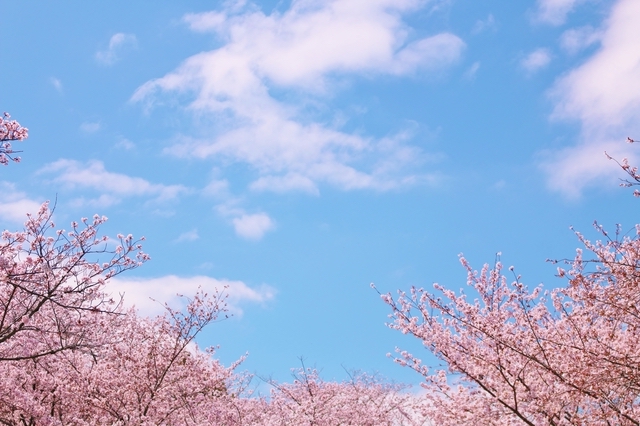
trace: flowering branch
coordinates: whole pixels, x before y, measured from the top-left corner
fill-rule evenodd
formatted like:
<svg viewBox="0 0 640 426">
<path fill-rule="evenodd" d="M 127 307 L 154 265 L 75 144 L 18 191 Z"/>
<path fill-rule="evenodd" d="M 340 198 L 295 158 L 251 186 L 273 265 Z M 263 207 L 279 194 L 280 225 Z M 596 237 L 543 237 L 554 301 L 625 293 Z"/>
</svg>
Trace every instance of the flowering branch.
<svg viewBox="0 0 640 426">
<path fill-rule="evenodd" d="M 607 158 L 616 162 L 632 179 L 632 181 L 625 179 L 621 179 L 622 182 L 620 184 L 621 187 L 629 187 L 636 186 L 640 185 L 640 175 L 638 172 L 638 167 L 632 166 L 629 164 L 627 158 L 623 158 L 621 162 L 620 162 L 611 156 L 605 151 L 604 153 Z M 634 190 L 633 196 L 640 197 L 640 190 Z M 638 142 L 628 136 L 626 142 L 633 143 Z"/>
<path fill-rule="evenodd" d="M 11 141 L 22 141 L 28 137 L 28 129 L 22 126 L 15 120 L 10 120 L 10 116 L 6 111 L 0 118 L 0 164 L 7 165 L 9 164 L 9 160 L 16 162 L 20 162 L 20 157 L 14 156 L 15 153 L 22 152 L 20 151 L 14 151 L 11 144 Z"/>
<path fill-rule="evenodd" d="M 80 223 L 72 222 L 70 231 L 56 230 L 52 218 L 52 213 L 46 201 L 35 216 L 29 215 L 23 231 L 19 232 L 4 231 L 1 236 L 0 253 L 0 361 L 31 359 L 69 349 L 77 349 L 84 346 L 87 327 L 96 313 L 114 312 L 118 307 L 104 292 L 105 281 L 123 272 L 137 267 L 150 258 L 143 252 L 139 241 L 130 236 L 119 235 L 116 241 L 98 235 L 99 228 L 108 218 L 95 215 L 91 222 L 86 217 Z"/>
</svg>

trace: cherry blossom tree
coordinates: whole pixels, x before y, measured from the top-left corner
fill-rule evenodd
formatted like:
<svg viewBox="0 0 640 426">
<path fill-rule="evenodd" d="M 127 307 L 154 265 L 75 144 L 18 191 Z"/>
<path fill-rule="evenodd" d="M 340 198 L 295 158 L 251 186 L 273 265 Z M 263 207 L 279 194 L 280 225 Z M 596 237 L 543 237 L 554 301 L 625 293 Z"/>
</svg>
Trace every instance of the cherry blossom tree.
<svg viewBox="0 0 640 426">
<path fill-rule="evenodd" d="M 395 358 L 398 363 L 411 367 L 425 377 L 426 396 L 430 402 L 429 415 L 436 424 L 495 424 L 562 425 L 603 424 L 640 425 L 640 294 L 638 290 L 640 257 L 640 239 L 624 238 L 592 243 L 580 235 L 581 240 L 594 257 L 585 261 L 580 249 L 568 272 L 560 267 L 559 275 L 568 278 L 568 286 L 545 292 L 540 286 L 530 291 L 517 277 L 510 282 L 503 274 L 500 262 L 479 272 L 474 272 L 463 257 L 461 261 L 468 272 L 468 286 L 479 296 L 470 302 L 464 292 L 457 293 L 436 285 L 437 294 L 413 287 L 408 294 L 401 292 L 395 300 L 388 293 L 382 297 L 392 308 L 390 327 L 419 338 L 427 349 L 446 364 L 446 368 L 431 370 L 418 357 L 400 349 Z"/>
<path fill-rule="evenodd" d="M 480 272 L 475 271 L 462 256 L 460 260 L 467 273 L 468 296 L 464 290 L 456 292 L 436 284 L 433 292 L 413 287 L 408 293 L 400 291 L 396 298 L 387 293 L 380 296 L 392 309 L 390 327 L 416 337 L 443 365 L 430 369 L 417 355 L 398 349 L 393 357 L 397 363 L 412 368 L 423 376 L 427 411 L 433 422 L 440 425 L 484 424 L 489 425 L 640 425 L 640 224 L 632 236 L 623 236 L 619 226 L 612 236 L 596 223 L 603 240 L 594 242 L 576 232 L 582 246 L 573 259 L 562 261 L 569 266 L 558 268 L 558 276 L 567 280 L 566 286 L 546 291 L 541 285 L 530 290 L 510 268 L 512 278 L 507 277 L 499 260 L 492 266 L 485 265 Z M 640 180 L 636 169 L 623 160 L 621 167 L 635 180 L 623 186 L 636 185 Z"/>
<path fill-rule="evenodd" d="M 97 345 L 88 350 L 69 350 L 43 357 L 8 363 L 0 363 L 0 373 L 4 379 L 0 383 L 0 424 L 13 425 L 29 424 L 66 425 L 148 425 L 171 424 L 182 425 L 221 424 L 239 424 L 235 406 L 231 400 L 235 377 L 233 371 L 240 361 L 226 368 L 212 358 L 214 350 L 201 351 L 192 342 L 201 329 L 226 311 L 223 293 L 217 293 L 210 297 L 204 294 L 197 294 L 182 313 L 168 307 L 165 315 L 154 318 L 139 317 L 133 309 L 115 315 L 103 312 L 96 314 L 101 320 L 96 321 L 92 336 Z"/>
<path fill-rule="evenodd" d="M 269 381 L 273 388 L 269 402 L 264 409 L 265 415 L 255 424 L 278 425 L 325 426 L 356 425 L 362 426 L 403 425 L 415 426 L 428 424 L 426 418 L 422 412 L 422 399 L 403 391 L 405 387 L 384 382 L 364 374 L 353 375 L 351 380 L 342 383 L 322 381 L 317 371 L 303 366 L 303 368 L 293 370 L 293 382 L 282 384 L 273 381 Z"/>
<path fill-rule="evenodd" d="M 94 344 L 87 336 L 97 312 L 114 312 L 118 306 L 104 291 L 105 281 L 123 272 L 137 267 L 148 259 L 140 244 L 133 236 L 120 235 L 114 240 L 99 235 L 99 228 L 108 218 L 95 215 L 93 220 L 82 219 L 81 223 L 73 222 L 69 232 L 55 228 L 47 201 L 35 215 L 27 215 L 24 230 L 17 232 L 4 231 L 1 236 L 0 255 L 0 361 L 14 361 L 43 356 L 68 349 L 77 349 Z"/>
<path fill-rule="evenodd" d="M 83 217 L 80 223 L 72 221 L 70 232 L 56 228 L 52 218 L 53 212 L 46 201 L 35 215 L 27 214 L 23 231 L 13 232 L 5 230 L 0 237 L 0 361 L 17 361 L 45 356 L 69 349 L 77 349 L 94 346 L 97 342 L 89 338 L 97 313 L 115 313 L 120 307 L 104 291 L 105 281 L 123 272 L 138 267 L 150 258 L 143 252 L 140 242 L 144 239 L 134 240 L 133 235 L 119 235 L 114 239 L 99 235 L 99 227 L 106 222 L 107 217 L 95 215 L 92 220 Z M 19 157 L 15 157 L 10 142 L 28 138 L 28 130 L 5 113 L 0 119 L 0 163 L 7 165 L 9 160 L 19 161 Z"/>
<path fill-rule="evenodd" d="M 11 425 L 128 424 L 204 424 L 237 417 L 229 400 L 233 371 L 237 363 L 226 369 L 212 358 L 214 350 L 200 351 L 194 343 L 195 336 L 208 324 L 226 314 L 224 289 L 211 295 L 198 292 L 183 311 L 166 306 L 166 315 L 155 318 L 139 317 L 134 310 L 124 311 L 120 300 L 113 300 L 104 285 L 110 278 L 139 266 L 149 259 L 133 236 L 118 235 L 116 239 L 100 236 L 99 228 L 108 219 L 98 216 L 72 223 L 70 232 L 56 229 L 48 203 L 44 203 L 37 214 L 27 216 L 24 230 L 19 232 L 3 231 L 0 249 L 0 424 Z"/>
<path fill-rule="evenodd" d="M 99 235 L 99 228 L 108 219 L 98 216 L 72 223 L 69 232 L 56 228 L 48 203 L 44 203 L 36 215 L 27 215 L 24 230 L 17 232 L 3 231 L 0 249 L 0 425 L 93 425 L 217 424 L 238 418 L 235 405 L 230 402 L 230 389 L 234 389 L 233 371 L 239 362 L 225 368 L 213 358 L 214 350 L 200 351 L 193 340 L 204 327 L 227 313 L 224 289 L 211 295 L 198 292 L 183 311 L 166 306 L 166 315 L 155 318 L 140 317 L 134 310 L 123 311 L 121 300 L 113 300 L 104 287 L 110 278 L 139 266 L 149 259 L 132 235 L 119 235 L 114 239 Z"/>
<path fill-rule="evenodd" d="M 219 421 L 229 417 L 228 388 L 232 388 L 233 371 L 242 359 L 226 368 L 213 358 L 214 352 L 213 347 L 201 352 L 194 343 L 194 339 L 203 328 L 222 314 L 226 315 L 225 294 L 217 291 L 212 297 L 202 293 L 198 293 L 183 312 L 168 307 L 164 316 L 153 318 L 141 318 L 130 312 L 124 318 L 124 323 L 115 329 L 120 335 L 107 345 L 103 346 L 93 361 L 86 364 L 88 370 L 79 375 L 78 380 L 85 380 L 86 392 L 85 404 L 92 407 L 105 418 L 104 424 L 195 424 L 212 424 L 208 421 L 217 414 Z"/>
</svg>

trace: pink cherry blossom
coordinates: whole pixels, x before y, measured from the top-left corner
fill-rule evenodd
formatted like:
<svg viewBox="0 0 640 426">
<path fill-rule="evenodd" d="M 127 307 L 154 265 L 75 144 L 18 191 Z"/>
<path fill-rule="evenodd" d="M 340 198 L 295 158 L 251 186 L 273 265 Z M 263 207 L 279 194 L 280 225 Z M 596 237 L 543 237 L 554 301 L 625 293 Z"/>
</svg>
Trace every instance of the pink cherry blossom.
<svg viewBox="0 0 640 426">
<path fill-rule="evenodd" d="M 16 157 L 14 154 L 20 151 L 14 151 L 12 146 L 11 141 L 22 141 L 28 137 L 28 129 L 22 126 L 16 121 L 10 119 L 10 115 L 6 112 L 0 117 L 0 164 L 8 165 L 9 161 L 20 162 L 20 157 Z"/>
<path fill-rule="evenodd" d="M 390 327 L 419 339 L 428 350 L 444 363 L 440 368 L 427 367 L 417 355 L 396 349 L 395 361 L 414 370 L 423 376 L 428 417 L 437 425 L 640 425 L 640 419 L 640 239 L 640 224 L 632 237 L 622 235 L 619 225 L 614 236 L 595 223 L 604 240 L 593 242 L 576 232 L 583 248 L 577 250 L 574 259 L 563 261 L 568 267 L 558 269 L 558 277 L 566 279 L 566 286 L 546 291 L 540 285 L 530 290 L 517 275 L 510 279 L 502 273 L 503 267 L 499 261 L 476 272 L 462 256 L 460 260 L 467 273 L 467 283 L 470 296 L 434 284 L 434 292 L 414 287 L 408 292 L 399 292 L 397 298 L 385 293 L 380 298 L 392 308 Z M 618 164 L 634 181 L 624 181 L 623 186 L 640 185 L 638 170 L 624 159 Z"/>
<path fill-rule="evenodd" d="M 79 349 L 92 343 L 86 339 L 86 330 L 91 312 L 114 312 L 118 306 L 104 292 L 105 281 L 123 272 L 137 267 L 149 259 L 133 240 L 119 242 L 124 250 L 112 250 L 107 242 L 97 237 L 100 227 L 107 219 L 98 217 L 91 222 L 84 222 L 82 226 L 72 223 L 70 231 L 56 230 L 51 220 L 52 212 L 47 201 L 35 215 L 27 215 L 24 230 L 17 232 L 4 231 L 1 236 L 0 259 L 0 361 L 12 361 L 35 358 L 67 349 Z M 108 261 L 100 264 L 99 259 Z"/>
<path fill-rule="evenodd" d="M 608 234 L 598 226 L 606 240 L 592 242 L 577 234 L 590 258 L 579 249 L 567 272 L 563 268 L 559 274 L 569 279 L 566 287 L 545 291 L 539 286 L 529 290 L 518 278 L 510 280 L 502 274 L 503 266 L 499 261 L 476 272 L 462 256 L 459 260 L 467 271 L 470 294 L 478 295 L 471 300 L 466 294 L 449 290 L 436 284 L 434 293 L 421 288 L 412 288 L 409 293 L 399 292 L 398 298 L 382 295 L 392 309 L 390 327 L 420 339 L 426 348 L 445 363 L 445 368 L 433 369 L 423 364 L 419 356 L 397 349 L 395 359 L 399 364 L 408 366 L 423 376 L 429 418 L 438 425 L 485 424 L 490 425 L 585 425 L 638 425 L 640 420 L 640 296 L 637 268 L 640 263 L 640 226 L 634 237 L 608 238 Z"/>
</svg>

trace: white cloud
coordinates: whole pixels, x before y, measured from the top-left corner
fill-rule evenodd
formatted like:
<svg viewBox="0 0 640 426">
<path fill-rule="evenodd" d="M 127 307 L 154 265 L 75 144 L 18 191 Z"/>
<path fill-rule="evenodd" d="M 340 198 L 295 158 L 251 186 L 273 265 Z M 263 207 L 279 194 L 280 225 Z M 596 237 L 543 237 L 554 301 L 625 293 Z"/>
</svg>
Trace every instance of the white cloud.
<svg viewBox="0 0 640 426">
<path fill-rule="evenodd" d="M 98 132 L 101 128 L 102 127 L 100 122 L 83 122 L 80 126 L 80 130 L 85 133 L 89 134 Z"/>
<path fill-rule="evenodd" d="M 478 20 L 474 25 L 471 30 L 472 34 L 479 34 L 487 30 L 496 30 L 497 24 L 493 15 L 494 14 L 489 14 L 485 20 Z"/>
<path fill-rule="evenodd" d="M 50 79 L 51 85 L 60 93 L 62 93 L 63 89 L 62 83 L 58 78 L 52 77 Z"/>
<path fill-rule="evenodd" d="M 25 193 L 16 190 L 15 184 L 7 182 L 0 181 L 0 191 L 2 191 L 2 200 L 0 203 L 0 221 L 4 224 L 8 222 L 23 224 L 27 219 L 27 213 L 37 213 L 42 203 L 40 203 L 28 198 Z"/>
<path fill-rule="evenodd" d="M 559 192 L 572 199 L 579 198 L 584 187 L 590 184 L 597 183 L 612 188 L 619 182 L 619 178 L 625 178 L 626 176 L 615 163 L 607 159 L 604 152 L 618 159 L 639 157 L 633 152 L 638 148 L 624 143 L 624 138 L 615 139 L 602 136 L 602 138 L 584 139 L 581 144 L 565 148 L 561 150 L 542 153 L 542 159 L 541 166 L 549 178 L 548 183 L 549 188 Z"/>
<path fill-rule="evenodd" d="M 203 190 L 203 194 L 210 196 L 223 196 L 228 194 L 228 188 L 229 184 L 227 180 L 223 179 L 213 179 Z"/>
<path fill-rule="evenodd" d="M 268 214 L 262 212 L 249 214 L 245 209 L 241 207 L 242 199 L 232 197 L 228 194 L 224 194 L 226 199 L 215 207 L 219 215 L 228 220 L 233 227 L 237 235 L 243 238 L 253 240 L 259 240 L 263 237 L 265 233 L 275 228 L 275 222 L 270 218 Z"/>
<path fill-rule="evenodd" d="M 275 225 L 272 219 L 266 213 L 259 213 L 255 214 L 244 214 L 232 220 L 236 233 L 243 238 L 257 240 L 261 239 L 265 233 L 273 229 Z"/>
<path fill-rule="evenodd" d="M 183 233 L 179 235 L 177 239 L 175 241 L 177 242 L 194 241 L 200 238 L 197 229 L 193 229 L 191 230 Z"/>
<path fill-rule="evenodd" d="M 92 208 L 104 208 L 109 207 L 113 205 L 119 204 L 122 200 L 121 198 L 110 194 L 100 194 L 97 198 L 77 197 L 72 199 L 69 203 L 72 207 L 77 208 L 91 207 Z"/>
<path fill-rule="evenodd" d="M 131 141 L 126 138 L 122 137 L 120 138 L 119 138 L 115 145 L 115 147 L 129 151 L 135 148 L 135 144 Z"/>
<path fill-rule="evenodd" d="M 390 139 L 377 141 L 327 128 L 317 124 L 305 125 L 278 115 L 279 105 L 274 103 L 270 108 L 266 106 L 250 118 L 253 122 L 241 127 L 229 130 L 213 141 L 191 139 L 187 142 L 167 148 L 173 155 L 206 158 L 217 156 L 252 165 L 263 176 L 250 186 L 254 189 L 281 192 L 285 190 L 305 190 L 310 193 L 316 193 L 316 182 L 325 182 L 345 190 L 370 188 L 384 190 L 400 186 L 406 182 L 406 171 L 422 161 L 423 156 L 417 149 L 413 149 L 414 155 L 396 155 L 385 148 Z M 396 160 L 394 167 L 374 168 L 368 172 L 358 170 L 349 163 L 368 158 L 374 161 L 391 157 Z M 401 146 L 402 136 L 397 135 L 393 144 L 400 154 L 405 147 Z"/>
<path fill-rule="evenodd" d="M 191 93 L 195 96 L 189 107 L 194 112 L 226 117 L 225 124 L 205 131 L 213 136 L 201 139 L 184 137 L 166 151 L 179 156 L 223 159 L 248 165 L 260 175 L 250 186 L 254 190 L 318 192 L 318 183 L 324 182 L 342 189 L 388 189 L 416 182 L 429 180 L 429 176 L 411 175 L 410 169 L 423 161 L 417 148 L 412 156 L 401 155 L 406 151 L 399 137 L 393 145 L 399 153 L 389 153 L 385 146 L 390 138 L 379 140 L 341 131 L 339 126 L 314 121 L 305 116 L 303 106 L 292 99 L 287 104 L 272 97 L 269 90 L 273 86 L 309 96 L 324 96 L 340 86 L 332 83 L 347 75 L 407 75 L 449 66 L 460 58 L 465 42 L 451 33 L 442 33 L 416 40 L 408 40 L 410 29 L 400 18 L 426 4 L 418 0 L 333 0 L 318 4 L 306 1 L 294 1 L 287 12 L 266 15 L 252 6 L 237 13 L 230 9 L 214 12 L 186 15 L 183 20 L 195 31 L 216 33 L 226 44 L 217 49 L 192 56 L 173 72 L 143 85 L 132 95 L 132 100 L 152 105 L 157 97 L 170 92 Z M 376 166 L 383 158 L 395 158 L 393 168 L 385 159 L 385 167 Z"/>
<path fill-rule="evenodd" d="M 571 54 L 574 54 L 600 41 L 602 34 L 600 31 L 596 30 L 590 26 L 586 26 L 582 27 L 567 30 L 561 35 L 560 42 L 560 46 L 566 51 Z"/>
<path fill-rule="evenodd" d="M 480 67 L 480 62 L 476 61 L 466 70 L 464 74 L 464 78 L 468 80 L 472 80 L 475 79 L 476 74 Z"/>
<path fill-rule="evenodd" d="M 306 176 L 295 173 L 289 173 L 284 176 L 263 176 L 250 184 L 250 189 L 257 191 L 269 191 L 279 193 L 291 191 L 300 191 L 309 193 L 317 196 L 319 193 L 318 189 L 313 180 Z"/>
<path fill-rule="evenodd" d="M 120 55 L 124 50 L 137 47 L 137 39 L 134 34 L 116 33 L 110 39 L 108 48 L 105 50 L 96 52 L 95 57 L 99 63 L 109 66 L 114 64 L 120 59 Z"/>
<path fill-rule="evenodd" d="M 640 35 L 637 29 L 640 22 L 640 3 L 636 0 L 618 0 L 612 8 L 603 28 L 600 48 L 584 63 L 557 80 L 551 92 L 555 107 L 552 117 L 558 120 L 578 121 L 581 126 L 581 136 L 576 146 L 546 156 L 543 166 L 548 172 L 550 186 L 570 195 L 576 195 L 588 184 L 602 181 L 602 177 L 614 174 L 620 175 L 620 171 L 601 154 L 605 149 L 619 159 L 624 156 L 637 163 L 638 155 L 635 146 L 623 143 L 626 137 L 640 134 L 640 124 L 637 118 L 640 114 Z"/>
<path fill-rule="evenodd" d="M 214 32 L 230 39 L 229 44 L 216 52 L 224 53 L 239 62 L 230 66 L 242 68 L 249 66 L 257 68 L 257 74 L 286 86 L 292 85 L 314 87 L 330 72 L 374 71 L 379 72 L 410 72 L 417 66 L 428 66 L 448 64 L 459 56 L 465 43 L 453 34 L 444 33 L 422 39 L 405 46 L 408 29 L 400 19 L 400 15 L 417 9 L 424 2 L 416 0 L 373 0 L 366 2 L 355 0 L 332 0 L 320 5 L 307 1 L 294 1 L 289 10 L 283 14 L 266 15 L 252 10 L 240 15 L 229 15 L 228 11 L 186 15 L 184 19 L 193 30 Z M 423 53 L 418 59 L 417 53 Z"/>
<path fill-rule="evenodd" d="M 200 32 L 206 32 L 215 31 L 224 26 L 227 19 L 226 14 L 222 12 L 213 11 L 209 12 L 188 14 L 183 17 L 183 19 L 193 31 Z"/>
<path fill-rule="evenodd" d="M 208 270 L 212 268 L 213 268 L 214 264 L 211 262 L 204 262 L 198 266 L 199 269 L 204 270 Z"/>
<path fill-rule="evenodd" d="M 564 24 L 569 13 L 574 10 L 577 5 L 585 1 L 586 0 L 537 0 L 537 10 L 535 16 L 535 20 L 538 21 L 556 26 Z"/>
<path fill-rule="evenodd" d="M 243 312 L 241 306 L 247 303 L 265 303 L 274 298 L 275 292 L 271 287 L 264 285 L 254 288 L 250 287 L 243 282 L 235 280 L 217 279 L 206 276 L 180 277 L 172 275 L 155 278 L 117 278 L 109 280 L 106 287 L 106 292 L 113 295 L 114 300 L 119 300 L 119 295 L 124 294 L 124 306 L 135 306 L 142 315 L 152 316 L 159 315 L 165 312 L 164 303 L 175 309 L 183 308 L 186 300 L 177 294 L 192 298 L 200 288 L 211 295 L 218 291 L 228 295 L 227 304 L 230 312 L 236 315 L 242 315 Z"/>
<path fill-rule="evenodd" d="M 550 63 L 551 59 L 551 55 L 548 49 L 542 48 L 538 48 L 530 53 L 524 58 L 520 62 L 521 67 L 528 73 L 533 73 L 537 71 L 546 67 Z"/>
<path fill-rule="evenodd" d="M 411 43 L 397 52 L 389 67 L 389 72 L 400 75 L 408 74 L 420 69 L 439 68 L 446 64 L 451 64 L 455 62 L 460 58 L 464 45 L 461 39 L 454 35 L 449 33 L 444 33 L 419 40 Z"/>
<path fill-rule="evenodd" d="M 171 200 L 189 191 L 186 187 L 179 185 L 171 185 L 153 184 L 144 179 L 107 171 L 101 161 L 94 160 L 83 163 L 74 160 L 62 159 L 47 165 L 37 173 L 42 174 L 55 173 L 53 181 L 64 185 L 70 189 L 91 189 L 102 193 L 98 199 L 86 200 L 82 198 L 77 199 L 76 203 L 100 206 L 106 206 L 120 202 L 122 198 L 136 196 L 149 196 L 158 201 Z"/>
<path fill-rule="evenodd" d="M 507 186 L 507 182 L 505 180 L 501 179 L 497 181 L 491 186 L 491 189 L 496 190 L 501 190 L 505 188 Z"/>
</svg>

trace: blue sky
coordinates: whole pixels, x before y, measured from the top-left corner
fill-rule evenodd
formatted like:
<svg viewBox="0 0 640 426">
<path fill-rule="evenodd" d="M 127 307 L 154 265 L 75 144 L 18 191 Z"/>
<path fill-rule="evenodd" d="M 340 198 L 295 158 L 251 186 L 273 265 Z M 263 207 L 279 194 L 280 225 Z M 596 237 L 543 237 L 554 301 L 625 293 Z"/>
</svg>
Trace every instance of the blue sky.
<svg viewBox="0 0 640 426">
<path fill-rule="evenodd" d="M 344 368 L 376 372 L 398 381 L 417 383 L 421 379 L 384 356 L 398 346 L 423 353 L 418 342 L 384 328 L 389 311 L 369 285 L 373 281 L 382 292 L 440 283 L 455 290 L 465 286 L 465 272 L 457 262 L 461 252 L 479 269 L 501 252 L 504 263 L 514 266 L 529 285 L 563 286 L 545 259 L 571 257 L 578 243 L 568 226 L 595 237 L 590 224 L 596 219 L 609 228 L 620 222 L 626 231 L 636 223 L 637 201 L 616 183 L 623 174 L 602 152 L 638 160 L 637 147 L 623 143 L 627 136 L 640 136 L 640 4 L 635 1 L 562 0 L 465 2 L 452 0 L 382 0 L 136 3 L 115 0 L 107 3 L 71 1 L 56 4 L 3 2 L 1 107 L 30 129 L 30 138 L 21 145 L 23 163 L 2 168 L 1 226 L 16 229 L 43 200 L 55 200 L 59 224 L 96 213 L 110 217 L 104 232 L 144 235 L 151 262 L 110 284 L 145 313 L 158 312 L 149 297 L 178 304 L 174 295 L 228 284 L 233 319 L 210 326 L 200 338 L 201 345 L 221 345 L 218 354 L 226 364 L 249 352 L 243 369 L 286 381 L 301 356 L 329 379 L 345 378 Z"/>
</svg>

